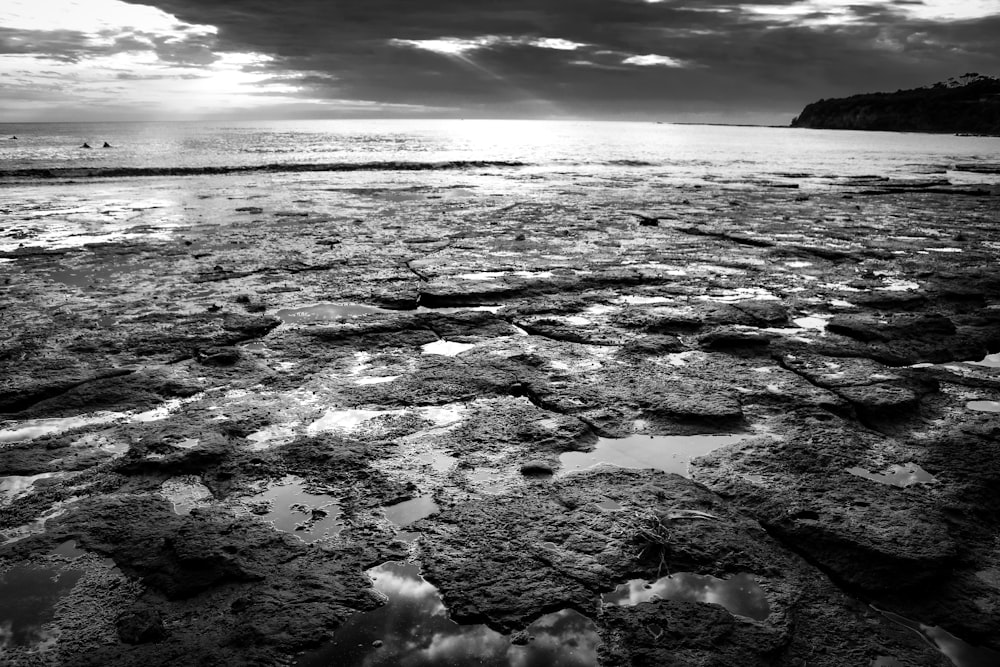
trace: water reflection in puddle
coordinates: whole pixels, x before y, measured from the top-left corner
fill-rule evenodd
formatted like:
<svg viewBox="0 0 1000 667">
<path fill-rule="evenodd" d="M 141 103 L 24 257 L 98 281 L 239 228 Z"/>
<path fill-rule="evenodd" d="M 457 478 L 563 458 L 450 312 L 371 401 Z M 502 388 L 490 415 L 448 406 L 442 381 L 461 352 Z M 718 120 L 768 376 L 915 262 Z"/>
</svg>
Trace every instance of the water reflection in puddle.
<svg viewBox="0 0 1000 667">
<path fill-rule="evenodd" d="M 331 409 L 307 427 L 307 433 L 312 434 L 319 432 L 335 430 L 352 431 L 365 422 L 382 417 L 404 415 L 404 410 L 381 410 L 349 409 L 339 410 Z"/>
<path fill-rule="evenodd" d="M 623 509 L 623 505 L 613 500 L 609 499 L 605 499 L 596 503 L 596 504 L 600 509 L 608 511 L 615 511 Z"/>
<path fill-rule="evenodd" d="M 872 607 L 892 622 L 917 632 L 949 659 L 957 667 L 995 667 L 1000 664 L 1000 654 L 987 648 L 972 646 L 937 626 L 929 626 L 888 611 Z"/>
<path fill-rule="evenodd" d="M 903 488 L 918 484 L 932 484 L 938 481 L 935 477 L 914 463 L 908 463 L 901 465 L 891 465 L 886 473 L 873 473 L 859 467 L 849 468 L 846 472 L 880 483 Z"/>
<path fill-rule="evenodd" d="M 16 565 L 0 575 L 0 622 L 0 656 L 5 648 L 16 646 L 32 646 L 55 638 L 42 627 L 54 618 L 54 609 L 57 602 L 73 588 L 82 575 L 84 571 L 54 567 L 39 567 Z"/>
<path fill-rule="evenodd" d="M 89 267 L 91 268 L 73 269 L 64 269 L 54 270 L 49 273 L 49 278 L 54 281 L 62 283 L 66 285 L 81 288 L 87 288 L 97 286 L 108 281 L 121 270 L 120 268 L 102 267 Z"/>
<path fill-rule="evenodd" d="M 749 574 L 739 574 L 725 580 L 708 575 L 700 575 L 689 573 L 676 573 L 659 579 L 652 583 L 639 579 L 632 580 L 601 596 L 602 604 L 620 606 L 632 606 L 657 599 L 692 602 L 702 602 L 719 604 L 733 614 L 759 620 L 765 620 L 771 612 L 764 592 Z"/>
<path fill-rule="evenodd" d="M 477 468 L 468 474 L 469 481 L 473 483 L 477 492 L 493 495 L 499 494 L 503 492 L 505 487 L 504 483 L 499 479 L 499 474 L 496 470 L 485 468 Z"/>
<path fill-rule="evenodd" d="M 28 476 L 12 476 L 0 477 L 0 505 L 7 501 L 12 501 L 17 497 L 30 491 L 36 481 L 51 478 L 61 474 L 49 472 Z"/>
<path fill-rule="evenodd" d="M 422 345 L 423 354 L 431 354 L 447 356 L 455 356 L 474 347 L 476 345 L 442 340 L 433 342 Z"/>
<path fill-rule="evenodd" d="M 298 538 L 307 543 L 312 543 L 325 538 L 337 536 L 344 529 L 344 524 L 339 520 L 341 516 L 339 502 L 326 495 L 315 494 L 304 491 L 304 480 L 293 476 L 287 476 L 280 481 L 271 485 L 265 491 L 250 498 L 246 502 L 253 506 L 263 507 L 270 503 L 270 509 L 258 514 L 265 521 L 270 522 L 278 531 L 294 533 Z"/>
<path fill-rule="evenodd" d="M 289 423 L 272 425 L 250 434 L 246 438 L 249 443 L 247 448 L 251 451 L 261 451 L 292 442 L 294 440 L 298 423 Z"/>
<path fill-rule="evenodd" d="M 284 324 L 303 324 L 338 320 L 359 317 L 379 313 L 388 313 L 393 311 L 377 307 L 358 304 L 343 304 L 321 303 L 310 306 L 277 310 L 275 314 Z"/>
<path fill-rule="evenodd" d="M 123 413 L 107 412 L 84 416 L 28 420 L 17 422 L 6 422 L 2 425 L 11 427 L 0 431 L 0 444 L 23 441 L 88 425 L 105 423 L 117 420 L 123 417 Z"/>
<path fill-rule="evenodd" d="M 967 362 L 969 364 L 995 368 L 1000 368 L 1000 353 L 995 353 L 986 356 L 982 360 Z"/>
<path fill-rule="evenodd" d="M 966 404 L 966 406 L 969 410 L 988 412 L 1000 412 L 1000 401 L 991 401 L 979 400 L 977 401 L 971 401 Z"/>
<path fill-rule="evenodd" d="M 446 472 L 451 469 L 458 459 L 452 456 L 435 452 L 429 452 L 418 455 L 416 458 L 420 463 L 429 464 L 436 472 Z"/>
<path fill-rule="evenodd" d="M 430 495 L 418 497 L 389 506 L 384 508 L 385 513 L 390 522 L 397 527 L 403 527 L 437 512 L 439 508 Z"/>
<path fill-rule="evenodd" d="M 75 540 L 70 539 L 60 544 L 51 551 L 51 555 L 56 555 L 68 558 L 77 558 L 86 554 L 84 550 L 79 548 Z"/>
<path fill-rule="evenodd" d="M 584 469 L 604 463 L 626 468 L 651 468 L 688 477 L 688 464 L 692 458 L 705 455 L 718 448 L 740 442 L 744 436 L 728 435 L 663 436 L 633 435 L 625 438 L 599 438 L 595 448 L 588 452 L 567 452 L 560 455 L 560 461 L 563 472 Z"/>
<path fill-rule="evenodd" d="M 593 621 L 572 610 L 564 610 L 541 617 L 527 628 L 527 633 L 534 638 L 523 646 L 511 644 L 509 638 L 483 625 L 460 625 L 449 619 L 441 597 L 436 588 L 420 576 L 418 567 L 413 564 L 390 562 L 368 571 L 376 589 L 389 599 L 380 609 L 354 615 L 337 631 L 331 643 L 300 658 L 297 664 L 303 667 L 397 666 L 428 667 L 476 665 L 482 667 L 591 667 L 597 664 L 598 635 Z"/>
<path fill-rule="evenodd" d="M 432 406 L 412 409 L 382 410 L 350 409 L 329 409 L 318 419 L 307 426 L 306 432 L 311 435 L 321 432 L 334 430 L 353 431 L 366 422 L 380 418 L 399 417 L 408 414 L 415 415 L 432 423 L 434 428 L 449 426 L 461 420 L 468 409 L 463 405 L 451 404 L 452 405 Z"/>
<path fill-rule="evenodd" d="M 827 319 L 819 316 L 808 316 L 794 319 L 792 321 L 797 327 L 805 329 L 812 329 L 821 331 L 825 331 L 828 321 Z"/>
<path fill-rule="evenodd" d="M 213 500 L 213 493 L 196 476 L 185 476 L 169 479 L 161 484 L 160 493 L 172 503 L 174 512 L 179 515 L 187 515 L 196 507 L 202 506 Z"/>
</svg>

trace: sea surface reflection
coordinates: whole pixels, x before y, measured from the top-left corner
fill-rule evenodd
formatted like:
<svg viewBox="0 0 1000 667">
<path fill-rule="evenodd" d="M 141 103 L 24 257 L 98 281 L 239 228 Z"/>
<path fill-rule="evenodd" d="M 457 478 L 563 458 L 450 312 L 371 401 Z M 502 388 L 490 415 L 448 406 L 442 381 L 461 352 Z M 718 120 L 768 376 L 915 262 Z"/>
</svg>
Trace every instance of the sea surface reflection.
<svg viewBox="0 0 1000 667">
<path fill-rule="evenodd" d="M 512 644 L 510 638 L 482 625 L 460 625 L 449 619 L 446 608 L 437 589 L 420 576 L 418 566 L 406 563 L 390 562 L 367 571 L 376 589 L 388 598 L 387 603 L 378 609 L 353 616 L 338 630 L 332 642 L 300 658 L 297 664 L 303 667 L 401 666 L 410 667 L 465 667 L 472 665 L 487 667 L 596 667 L 598 638 L 594 622 L 572 610 L 564 610 L 541 617 L 526 629 L 531 638 L 525 646 Z"/>
</svg>

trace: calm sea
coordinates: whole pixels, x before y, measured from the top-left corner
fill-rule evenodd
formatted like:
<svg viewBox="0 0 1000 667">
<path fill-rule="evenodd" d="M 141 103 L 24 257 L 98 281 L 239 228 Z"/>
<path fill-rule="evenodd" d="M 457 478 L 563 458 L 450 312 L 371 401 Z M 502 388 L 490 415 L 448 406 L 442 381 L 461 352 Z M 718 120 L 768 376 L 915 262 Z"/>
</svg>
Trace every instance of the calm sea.
<svg viewBox="0 0 1000 667">
<path fill-rule="evenodd" d="M 675 177 L 679 180 L 750 181 L 811 180 L 818 184 L 833 179 L 870 174 L 902 179 L 947 179 L 953 183 L 997 183 L 999 176 L 953 169 L 956 165 L 1000 163 L 1000 138 L 877 132 L 828 131 L 785 128 L 692 125 L 626 122 L 435 120 L 338 120 L 207 123 L 174 123 L 0 124 L 0 173 L 27 170 L 51 170 L 73 176 L 135 176 L 140 169 L 154 176 L 157 170 L 235 169 L 271 165 L 275 171 L 302 165 L 337 168 L 379 168 L 401 163 L 431 168 L 446 162 L 456 169 L 475 162 L 509 162 L 544 171 L 586 171 L 655 170 L 658 178 Z M 81 148 L 86 141 L 93 149 Z"/>
</svg>

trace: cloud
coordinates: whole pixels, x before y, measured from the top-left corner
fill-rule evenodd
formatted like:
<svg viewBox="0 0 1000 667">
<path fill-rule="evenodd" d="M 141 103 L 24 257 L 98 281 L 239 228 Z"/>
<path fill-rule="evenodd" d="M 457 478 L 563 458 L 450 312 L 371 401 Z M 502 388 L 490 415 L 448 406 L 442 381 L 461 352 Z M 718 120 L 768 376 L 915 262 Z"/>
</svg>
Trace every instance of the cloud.
<svg viewBox="0 0 1000 667">
<path fill-rule="evenodd" d="M 687 67 L 687 62 L 666 56 L 651 54 L 645 55 L 634 55 L 626 58 L 621 62 L 624 64 L 642 66 Z"/>
<path fill-rule="evenodd" d="M 995 36 L 1000 33 L 1000 10 L 994 0 L 970 0 L 960 3 L 939 0 L 758 0 L 749 4 L 726 0 L 495 0 L 487 4 L 450 0 L 303 0 L 281 4 L 263 0 L 132 0 L 128 6 L 114 0 L 93 0 L 95 12 L 109 3 L 130 7 L 123 25 L 89 16 L 73 31 L 72 21 L 61 20 L 44 29 L 36 21 L 7 22 L 0 8 L 0 26 L 37 31 L 30 46 L 0 37 L 0 53 L 29 53 L 64 62 L 145 46 L 162 66 L 231 69 L 221 54 L 248 53 L 268 58 L 243 73 L 260 76 L 256 86 L 287 84 L 296 98 L 334 107 L 347 100 L 394 108 L 442 109 L 446 115 L 495 116 L 547 115 L 680 117 L 691 113 L 769 113 L 782 123 L 816 98 L 931 84 L 967 71 L 1000 72 Z"/>
</svg>

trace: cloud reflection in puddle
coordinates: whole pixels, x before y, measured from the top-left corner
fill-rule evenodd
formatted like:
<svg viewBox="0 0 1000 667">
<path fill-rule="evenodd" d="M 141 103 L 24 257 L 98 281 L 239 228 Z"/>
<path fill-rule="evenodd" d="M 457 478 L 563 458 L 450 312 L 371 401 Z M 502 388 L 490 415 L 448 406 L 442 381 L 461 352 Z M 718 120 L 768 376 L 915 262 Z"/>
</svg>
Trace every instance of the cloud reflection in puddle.
<svg viewBox="0 0 1000 667">
<path fill-rule="evenodd" d="M 337 667 L 406 665 L 410 667 L 435 667 L 443 665 L 475 665 L 482 667 L 594 667 L 597 663 L 597 646 L 599 641 L 593 621 L 572 610 L 563 610 L 540 617 L 526 629 L 531 638 L 525 646 L 512 644 L 510 638 L 482 625 L 460 625 L 449 619 L 445 606 L 436 588 L 420 576 L 418 565 L 406 563 L 390 562 L 367 571 L 376 589 L 387 598 L 387 603 L 378 609 L 353 616 L 340 628 L 329 644 L 300 658 L 296 664 L 302 667 Z"/>
</svg>

